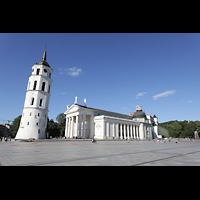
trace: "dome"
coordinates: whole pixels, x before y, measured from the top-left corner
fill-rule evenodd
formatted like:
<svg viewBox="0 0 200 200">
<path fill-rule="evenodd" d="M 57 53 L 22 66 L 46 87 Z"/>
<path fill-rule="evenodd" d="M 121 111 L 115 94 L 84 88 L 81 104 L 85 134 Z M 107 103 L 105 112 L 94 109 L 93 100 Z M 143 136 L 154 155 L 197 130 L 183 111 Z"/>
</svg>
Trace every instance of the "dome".
<svg viewBox="0 0 200 200">
<path fill-rule="evenodd" d="M 43 55 L 43 59 L 38 62 L 37 64 L 40 65 L 44 65 L 48 67 L 50 67 L 50 66 L 46 60 L 46 48 Z"/>
<path fill-rule="evenodd" d="M 141 111 L 143 110 L 138 110 L 134 113 L 133 118 L 146 118 L 146 114 L 143 112 Z"/>
<path fill-rule="evenodd" d="M 47 61 L 42 59 L 43 60 L 41 60 L 36 64 L 40 65 L 44 65 L 48 67 L 50 67 L 50 66 Z"/>
</svg>

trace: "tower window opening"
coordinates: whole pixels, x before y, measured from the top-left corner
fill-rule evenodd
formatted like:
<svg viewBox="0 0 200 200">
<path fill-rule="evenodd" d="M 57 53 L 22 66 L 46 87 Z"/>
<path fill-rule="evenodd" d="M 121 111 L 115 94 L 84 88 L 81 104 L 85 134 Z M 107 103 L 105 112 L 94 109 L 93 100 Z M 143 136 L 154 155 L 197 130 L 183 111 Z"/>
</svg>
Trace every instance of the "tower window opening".
<svg viewBox="0 0 200 200">
<path fill-rule="evenodd" d="M 33 91 L 34 90 L 36 90 L 37 82 L 38 81 L 34 81 Z"/>
<path fill-rule="evenodd" d="M 31 103 L 32 106 L 34 103 L 34 98 L 32 98 Z M 30 115 L 31 117 L 31 114 Z"/>
<path fill-rule="evenodd" d="M 37 71 L 36 75 L 39 75 L 40 69 L 37 69 Z"/>
<path fill-rule="evenodd" d="M 47 71 L 48 70 L 44 69 L 44 72 L 47 73 Z"/>
<path fill-rule="evenodd" d="M 42 91 L 46 90 L 45 89 L 45 82 L 43 82 L 42 85 Z"/>
<path fill-rule="evenodd" d="M 39 106 L 42 106 L 42 99 L 40 99 L 40 103 Z"/>
<path fill-rule="evenodd" d="M 38 129 L 38 133 L 40 133 L 40 129 Z"/>
<path fill-rule="evenodd" d="M 38 122 L 36 124 L 38 127 Z"/>
<path fill-rule="evenodd" d="M 29 125 L 29 122 L 26 124 Z"/>
</svg>

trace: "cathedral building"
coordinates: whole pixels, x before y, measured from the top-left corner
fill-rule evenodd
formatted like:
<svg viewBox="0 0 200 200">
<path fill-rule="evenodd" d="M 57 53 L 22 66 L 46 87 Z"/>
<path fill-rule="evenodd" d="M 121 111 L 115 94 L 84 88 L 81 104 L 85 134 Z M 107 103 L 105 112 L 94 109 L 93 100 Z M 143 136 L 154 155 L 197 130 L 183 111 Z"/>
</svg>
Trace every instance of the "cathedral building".
<svg viewBox="0 0 200 200">
<path fill-rule="evenodd" d="M 66 115 L 66 122 L 65 137 L 67 138 L 90 139 L 88 138 L 105 139 L 149 139 L 156 138 L 160 137 L 159 133 L 158 124 L 158 120 L 156 116 L 146 115 L 142 110 L 142 106 L 136 106 L 136 111 L 132 116 L 99 109 L 87 107 L 85 98 L 84 102 L 84 106 L 77 103 L 77 97 L 76 95 L 74 104 L 67 108 L 64 114 Z"/>
</svg>

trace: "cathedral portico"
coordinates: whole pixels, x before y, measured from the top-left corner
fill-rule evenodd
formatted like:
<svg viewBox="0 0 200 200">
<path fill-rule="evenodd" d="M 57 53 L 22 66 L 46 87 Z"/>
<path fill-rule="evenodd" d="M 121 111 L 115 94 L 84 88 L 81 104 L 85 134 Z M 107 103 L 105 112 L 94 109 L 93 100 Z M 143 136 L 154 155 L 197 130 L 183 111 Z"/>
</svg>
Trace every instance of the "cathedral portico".
<svg viewBox="0 0 200 200">
<path fill-rule="evenodd" d="M 74 104 L 64 113 L 68 115 L 66 115 L 66 124 L 65 137 L 70 138 L 91 138 L 92 136 L 93 122 L 92 124 L 94 115 L 91 112 L 86 109 L 82 109 L 78 104 Z"/>
</svg>

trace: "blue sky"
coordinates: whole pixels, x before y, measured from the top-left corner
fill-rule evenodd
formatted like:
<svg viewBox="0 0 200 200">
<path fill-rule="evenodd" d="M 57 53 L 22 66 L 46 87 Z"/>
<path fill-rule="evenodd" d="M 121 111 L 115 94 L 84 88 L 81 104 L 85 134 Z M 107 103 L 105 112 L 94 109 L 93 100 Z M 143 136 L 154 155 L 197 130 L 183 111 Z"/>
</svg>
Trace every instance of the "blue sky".
<svg viewBox="0 0 200 200">
<path fill-rule="evenodd" d="M 137 105 L 141 105 L 146 114 L 152 113 L 157 115 L 159 122 L 163 122 L 173 120 L 199 120 L 200 108 L 199 104 L 200 100 L 200 82 L 199 78 L 200 74 L 200 33 L 59 33 L 15 33 L 0 33 L 0 84 L 1 94 L 0 103 L 1 107 L 0 112 L 0 119 L 5 119 L 14 120 L 14 118 L 22 114 L 24 103 L 28 79 L 32 71 L 31 69 L 32 65 L 41 60 L 47 43 L 47 61 L 53 69 L 51 94 L 49 108 L 49 118 L 55 120 L 58 115 L 66 110 L 66 106 L 74 103 L 75 94 L 77 91 L 78 97 L 78 103 L 84 105 L 84 98 L 87 98 L 87 106 L 125 114 L 135 111 Z"/>
</svg>

